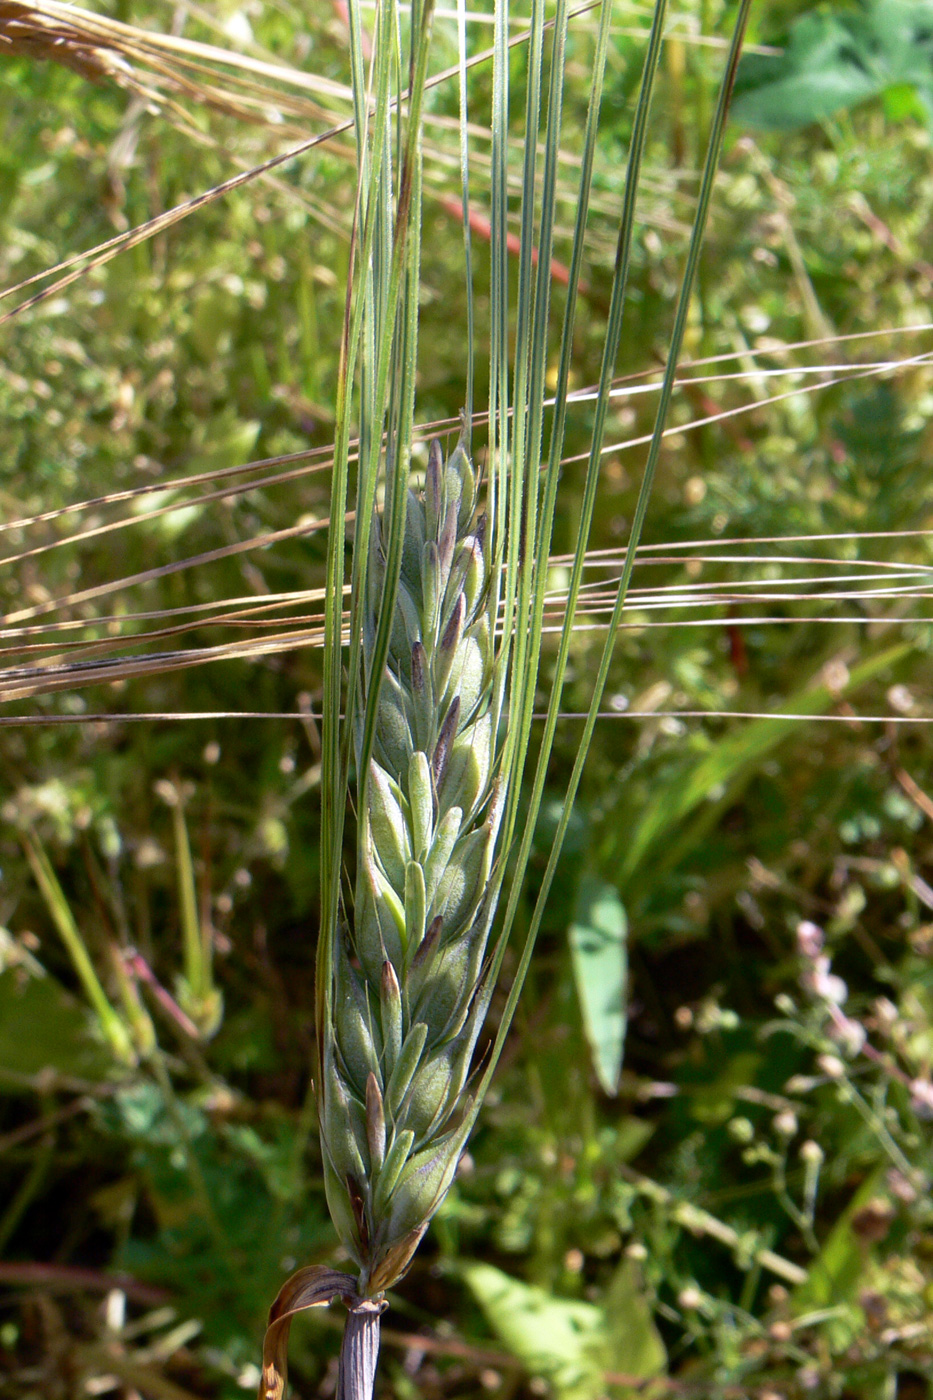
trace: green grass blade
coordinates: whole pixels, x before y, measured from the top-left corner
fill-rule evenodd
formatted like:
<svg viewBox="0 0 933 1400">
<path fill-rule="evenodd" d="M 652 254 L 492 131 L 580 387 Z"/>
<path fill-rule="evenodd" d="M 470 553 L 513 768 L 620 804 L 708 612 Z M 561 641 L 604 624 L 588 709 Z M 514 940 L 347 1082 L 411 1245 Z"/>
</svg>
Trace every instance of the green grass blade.
<svg viewBox="0 0 933 1400">
<path fill-rule="evenodd" d="M 196 888 L 190 842 L 180 794 L 172 809 L 172 816 L 175 840 L 179 906 L 184 955 L 185 976 L 190 993 L 195 1000 L 206 1000 L 212 989 L 210 943 L 203 938 L 198 914 Z"/>
<path fill-rule="evenodd" d="M 672 781 L 653 786 L 651 798 L 635 825 L 626 831 L 624 849 L 617 849 L 615 841 L 602 855 L 609 858 L 624 889 L 653 850 L 652 879 L 683 855 L 683 844 L 673 838 L 677 828 L 702 805 L 705 809 L 701 826 L 689 828 L 697 841 L 726 804 L 735 801 L 737 785 L 751 778 L 767 754 L 783 741 L 802 730 L 799 721 L 781 715 L 825 714 L 844 696 L 852 695 L 871 681 L 895 667 L 916 649 L 909 641 L 882 650 L 853 667 L 844 686 L 834 690 L 825 684 L 807 686 L 790 697 L 775 713 L 774 717 L 750 721 L 721 738 L 687 773 L 680 769 Z M 710 803 L 710 794 L 725 784 L 728 790 L 720 802 Z M 663 852 L 655 851 L 662 835 L 666 844 Z"/>
<path fill-rule="evenodd" d="M 24 849 L 43 899 L 70 958 L 76 974 L 95 1014 L 102 1035 L 109 1045 L 116 1059 L 125 1065 L 134 1063 L 135 1057 L 131 1036 L 122 1019 L 109 1000 L 97 974 L 66 897 L 42 843 L 34 832 L 25 832 L 22 837 Z"/>
</svg>

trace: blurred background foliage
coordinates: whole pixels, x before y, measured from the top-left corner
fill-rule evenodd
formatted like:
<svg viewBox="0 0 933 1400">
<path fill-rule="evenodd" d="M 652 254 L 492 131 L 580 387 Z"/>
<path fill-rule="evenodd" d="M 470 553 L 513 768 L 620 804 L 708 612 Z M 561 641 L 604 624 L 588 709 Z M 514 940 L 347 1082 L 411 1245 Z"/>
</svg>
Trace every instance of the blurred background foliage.
<svg viewBox="0 0 933 1400">
<path fill-rule="evenodd" d="M 920 1400 L 933 1370 L 933 1081 L 933 713 L 926 583 L 930 576 L 931 290 L 930 4 L 914 0 L 822 7 L 776 0 L 756 6 L 689 337 L 690 369 L 678 394 L 615 670 L 527 994 L 468 1159 L 389 1314 L 381 1388 L 390 1396 L 699 1396 Z M 338 1261 L 322 1195 L 311 1072 L 318 829 L 317 620 L 328 501 L 327 467 L 355 181 L 348 136 L 340 134 L 122 251 L 1 325 L 0 388 L 4 784 L 0 830 L 0 1396 L 233 1397 L 255 1389 L 264 1312 L 284 1277 L 301 1263 Z M 336 3 L 116 0 L 97 14 L 133 30 L 69 31 L 83 12 L 1 6 L 0 286 L 14 287 L 343 122 L 349 113 L 345 13 Z M 644 387 L 664 351 L 730 13 L 718 0 L 691 0 L 673 14 L 654 119 L 620 373 L 622 389 Z M 448 80 L 430 92 L 419 420 L 446 425 L 462 407 L 466 322 L 458 200 L 456 87 Z M 648 6 L 618 3 L 574 388 L 596 380 L 627 142 Z M 618 573 L 653 404 L 650 392 L 618 396 L 592 559 L 590 611 L 576 641 L 567 712 L 585 709 L 599 634 L 600 583 Z M 595 21 L 583 11 L 570 27 L 562 216 L 568 233 Z M 333 1393 L 339 1319 L 322 1314 L 294 1328 L 294 1393 Z M 477 321 L 484 322 L 488 67 L 473 68 Z M 579 728 L 563 721 L 529 894 L 544 860 Z M 558 551 L 573 547 L 575 463 L 567 461 Z M 584 396 L 570 409 L 569 451 L 585 453 L 591 420 Z M 457 62 L 455 25 L 440 12 L 436 68 Z M 483 53 L 491 33 L 479 6 L 468 29 L 471 53 Z M 515 46 L 513 109 L 520 134 L 524 56 Z M 36 290 L 32 284 L 0 303 L 3 315 Z M 553 561 L 555 614 L 567 574 Z"/>
</svg>

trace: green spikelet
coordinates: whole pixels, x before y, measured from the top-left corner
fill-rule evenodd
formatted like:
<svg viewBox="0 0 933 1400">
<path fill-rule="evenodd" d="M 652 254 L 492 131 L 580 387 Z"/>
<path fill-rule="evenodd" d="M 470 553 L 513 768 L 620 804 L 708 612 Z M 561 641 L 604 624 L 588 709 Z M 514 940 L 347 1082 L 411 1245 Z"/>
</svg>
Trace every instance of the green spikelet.
<svg viewBox="0 0 933 1400">
<path fill-rule="evenodd" d="M 487 893 L 495 852 L 501 796 L 495 787 L 494 681 L 497 664 L 492 613 L 497 596 L 484 555 L 474 472 L 462 439 L 446 463 L 437 441 L 430 448 L 423 494 L 409 491 L 405 540 L 386 670 L 382 678 L 372 758 L 358 780 L 358 832 L 354 927 L 336 939 L 333 970 L 333 1025 L 324 1029 L 322 1128 L 328 1201 L 343 1243 L 361 1271 L 360 1294 L 376 1298 L 400 1276 L 452 1180 L 465 1141 L 460 1126 L 471 1059 L 485 1009 L 483 959 L 493 910 Z M 358 764 L 379 608 L 385 588 L 385 563 L 379 524 L 375 524 L 366 574 L 363 631 L 364 686 L 357 717 Z"/>
</svg>

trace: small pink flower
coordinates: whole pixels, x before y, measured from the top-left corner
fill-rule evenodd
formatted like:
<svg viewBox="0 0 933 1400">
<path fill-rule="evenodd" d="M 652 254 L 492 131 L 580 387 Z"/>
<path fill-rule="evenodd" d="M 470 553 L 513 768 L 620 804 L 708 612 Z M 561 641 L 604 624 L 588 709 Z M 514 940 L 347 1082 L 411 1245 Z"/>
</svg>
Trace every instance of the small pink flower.
<svg viewBox="0 0 933 1400">
<path fill-rule="evenodd" d="M 817 957 L 822 950 L 824 943 L 823 931 L 813 922 L 806 920 L 799 922 L 796 930 L 798 949 L 802 956 L 812 959 Z"/>
</svg>

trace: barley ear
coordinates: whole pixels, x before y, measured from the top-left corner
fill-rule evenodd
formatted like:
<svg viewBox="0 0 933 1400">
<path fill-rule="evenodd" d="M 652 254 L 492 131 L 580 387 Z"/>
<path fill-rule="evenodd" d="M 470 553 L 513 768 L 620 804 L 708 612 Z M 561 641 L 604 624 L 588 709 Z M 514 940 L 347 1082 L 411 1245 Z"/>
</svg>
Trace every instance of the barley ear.
<svg viewBox="0 0 933 1400">
<path fill-rule="evenodd" d="M 476 478 L 463 436 L 445 462 L 439 442 L 431 444 L 423 490 L 408 492 L 406 530 L 370 755 L 362 748 L 368 688 L 377 685 L 375 645 L 383 599 L 391 594 L 379 518 L 373 524 L 363 595 L 367 602 L 361 625 L 364 674 L 355 726 L 358 772 L 357 873 L 353 925 L 333 939 L 331 978 L 332 1024 L 320 1028 L 324 1052 L 320 1089 L 321 1127 L 328 1200 L 343 1246 L 360 1267 L 359 1294 L 376 1300 L 401 1277 L 454 1176 L 466 1136 L 460 1129 L 465 1087 L 485 1005 L 481 975 L 492 913 L 488 887 L 495 851 L 501 802 L 493 801 L 496 752 L 490 709 L 499 665 L 489 608 L 494 594 L 482 546 Z"/>
<path fill-rule="evenodd" d="M 431 443 L 423 491 L 408 490 L 405 538 L 397 580 L 388 580 L 379 516 L 373 522 L 359 597 L 365 601 L 359 623 L 363 664 L 350 718 L 357 747 L 357 872 L 352 925 L 336 927 L 325 944 L 329 961 L 319 964 L 319 1111 L 325 1188 L 330 1215 L 346 1252 L 359 1270 L 359 1278 L 318 1268 L 301 1270 L 283 1287 L 273 1307 L 266 1335 L 260 1400 L 283 1400 L 288 1330 L 295 1312 L 342 1297 L 349 1310 L 340 1359 L 337 1400 L 368 1400 L 372 1393 L 385 1291 L 403 1276 L 434 1212 L 450 1188 L 467 1139 L 474 1103 L 465 1090 L 490 991 L 486 953 L 496 898 L 490 887 L 502 806 L 494 714 L 507 652 L 495 650 L 493 566 L 486 560 L 476 481 L 464 432 L 446 463 L 439 442 Z M 381 610 L 394 594 L 388 649 L 381 664 L 376 660 Z M 367 705 L 377 715 L 369 754 L 365 747 Z"/>
</svg>

